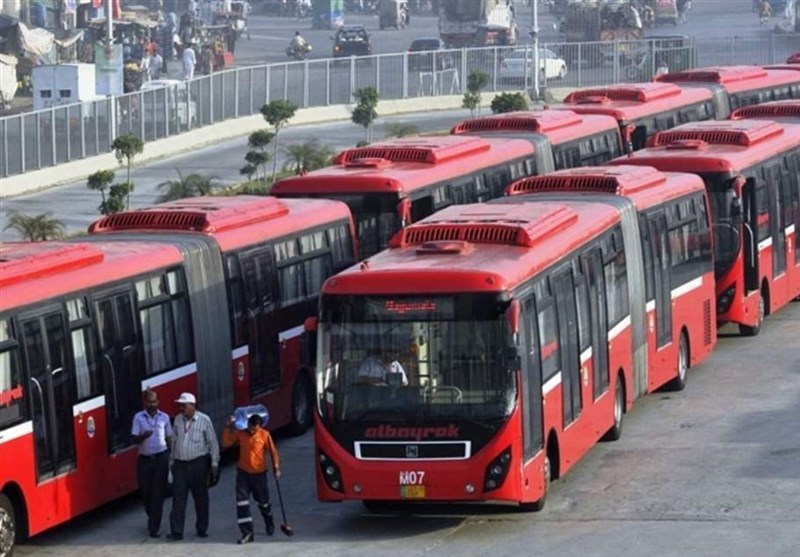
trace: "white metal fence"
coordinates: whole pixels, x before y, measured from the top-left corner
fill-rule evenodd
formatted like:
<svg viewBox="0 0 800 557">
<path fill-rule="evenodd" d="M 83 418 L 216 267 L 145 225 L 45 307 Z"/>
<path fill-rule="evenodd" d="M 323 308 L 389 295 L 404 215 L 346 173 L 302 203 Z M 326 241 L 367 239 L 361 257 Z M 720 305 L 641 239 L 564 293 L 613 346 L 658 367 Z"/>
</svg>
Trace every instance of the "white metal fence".
<svg viewBox="0 0 800 557">
<path fill-rule="evenodd" d="M 0 118 L 0 178 L 109 152 L 114 137 L 131 133 L 148 142 L 195 130 L 214 123 L 258 113 L 263 105 L 275 99 L 288 99 L 301 108 L 352 103 L 354 91 L 367 86 L 376 87 L 382 99 L 399 99 L 464 93 L 467 75 L 474 69 L 484 70 L 490 77 L 488 91 L 529 89 L 532 85 L 532 63 L 524 63 L 522 72 L 512 66 L 511 47 L 490 47 L 419 53 L 401 53 L 352 58 L 313 60 L 238 68 L 197 78 L 175 87 L 142 91 L 86 103 L 69 105 Z M 553 79 L 559 72 L 548 69 L 541 74 L 543 86 L 576 87 L 650 79 L 660 64 L 674 70 L 713 65 L 780 63 L 797 47 L 799 35 L 772 35 L 763 37 L 740 39 L 733 37 L 690 40 L 684 37 L 656 38 L 630 43 L 545 44 L 541 46 L 565 61 L 566 75 Z"/>
</svg>

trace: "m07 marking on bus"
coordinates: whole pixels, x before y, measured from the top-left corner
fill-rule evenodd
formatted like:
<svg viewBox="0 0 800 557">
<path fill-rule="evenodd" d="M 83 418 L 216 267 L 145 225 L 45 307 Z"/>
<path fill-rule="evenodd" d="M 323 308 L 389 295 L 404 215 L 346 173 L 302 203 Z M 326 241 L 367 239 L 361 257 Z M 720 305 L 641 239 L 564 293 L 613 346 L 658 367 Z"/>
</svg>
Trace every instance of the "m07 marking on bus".
<svg viewBox="0 0 800 557">
<path fill-rule="evenodd" d="M 399 485 L 419 485 L 423 484 L 424 478 L 426 471 L 400 471 L 399 474 Z"/>
</svg>

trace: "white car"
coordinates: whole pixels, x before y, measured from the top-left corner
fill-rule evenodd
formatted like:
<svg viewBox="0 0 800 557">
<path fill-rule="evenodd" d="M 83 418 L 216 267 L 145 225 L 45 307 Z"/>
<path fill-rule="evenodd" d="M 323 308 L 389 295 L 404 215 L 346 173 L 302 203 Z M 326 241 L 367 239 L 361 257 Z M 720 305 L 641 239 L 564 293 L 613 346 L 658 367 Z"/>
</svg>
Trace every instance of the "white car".
<svg viewBox="0 0 800 557">
<path fill-rule="evenodd" d="M 499 76 L 502 81 L 523 81 L 527 78 L 529 82 L 533 80 L 533 69 L 534 61 L 533 50 L 529 48 L 520 48 L 512 51 L 502 60 Z M 557 79 L 563 79 L 568 73 L 566 61 L 549 49 L 540 49 L 540 77 L 546 80 Z"/>
</svg>

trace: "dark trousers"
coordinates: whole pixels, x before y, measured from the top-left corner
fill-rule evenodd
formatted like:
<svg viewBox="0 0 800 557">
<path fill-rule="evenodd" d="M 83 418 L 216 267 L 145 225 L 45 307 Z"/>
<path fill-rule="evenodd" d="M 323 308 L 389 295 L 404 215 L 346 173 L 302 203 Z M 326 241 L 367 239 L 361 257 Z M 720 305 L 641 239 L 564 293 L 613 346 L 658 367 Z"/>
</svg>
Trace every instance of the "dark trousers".
<svg viewBox="0 0 800 557">
<path fill-rule="evenodd" d="M 209 506 L 208 479 L 210 468 L 210 459 L 207 455 L 190 461 L 175 461 L 173 465 L 173 502 L 170 517 L 170 523 L 171 533 L 181 535 L 183 534 L 185 518 L 185 511 L 189 492 L 191 492 L 195 507 L 196 517 L 196 531 L 201 532 L 207 532 L 209 523 Z"/>
<path fill-rule="evenodd" d="M 257 504 L 268 529 L 273 520 L 267 482 L 267 473 L 249 473 L 237 468 L 236 488 L 237 521 L 242 534 L 253 534 L 253 519 L 251 515 L 249 498 L 251 493 Z"/>
<path fill-rule="evenodd" d="M 169 454 L 167 450 L 156 455 L 148 456 L 139 456 L 137 463 L 137 480 L 142 499 L 148 519 L 148 529 L 151 534 L 158 533 L 161 525 L 163 510 L 163 503 L 168 482 L 169 462 Z"/>
</svg>

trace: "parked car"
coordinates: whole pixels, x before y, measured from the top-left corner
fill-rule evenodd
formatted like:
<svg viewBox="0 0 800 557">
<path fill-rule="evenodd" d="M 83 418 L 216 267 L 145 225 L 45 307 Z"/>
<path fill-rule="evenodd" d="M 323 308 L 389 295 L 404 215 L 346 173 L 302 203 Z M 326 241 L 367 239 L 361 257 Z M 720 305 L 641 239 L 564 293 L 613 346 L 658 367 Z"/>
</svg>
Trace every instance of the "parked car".
<svg viewBox="0 0 800 557">
<path fill-rule="evenodd" d="M 502 60 L 499 76 L 502 81 L 509 81 L 520 82 L 526 79 L 533 80 L 532 70 L 534 62 L 533 50 L 521 48 L 514 50 Z M 563 79 L 567 74 L 567 64 L 565 60 L 549 49 L 540 49 L 540 78 L 548 79 Z"/>
<path fill-rule="evenodd" d="M 372 54 L 372 47 L 369 35 L 363 25 L 358 24 L 356 25 L 345 25 L 339 28 L 331 38 L 334 42 L 333 49 L 333 57 L 346 57 Z"/>
<path fill-rule="evenodd" d="M 433 71 L 435 66 L 437 71 L 451 68 L 453 64 L 451 53 L 445 51 L 446 47 L 445 43 L 439 38 L 421 38 L 413 40 L 408 50 L 409 70 L 427 72 Z"/>
</svg>

